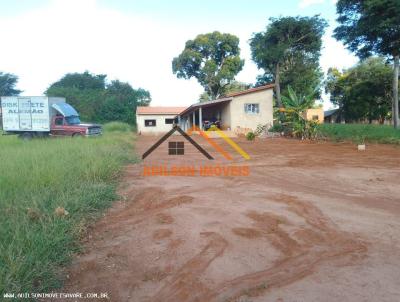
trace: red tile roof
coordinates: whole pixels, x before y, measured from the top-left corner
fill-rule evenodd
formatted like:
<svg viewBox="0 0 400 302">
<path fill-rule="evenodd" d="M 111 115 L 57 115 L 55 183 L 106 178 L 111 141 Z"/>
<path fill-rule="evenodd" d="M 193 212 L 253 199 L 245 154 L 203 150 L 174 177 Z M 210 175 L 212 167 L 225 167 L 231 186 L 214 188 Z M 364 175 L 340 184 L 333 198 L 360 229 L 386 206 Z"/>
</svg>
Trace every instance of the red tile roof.
<svg viewBox="0 0 400 302">
<path fill-rule="evenodd" d="M 139 114 L 145 115 L 158 114 L 172 115 L 176 115 L 180 113 L 186 109 L 188 107 L 152 107 L 142 106 L 138 106 L 137 109 L 136 113 Z"/>
<path fill-rule="evenodd" d="M 242 91 L 228 94 L 224 97 L 233 97 L 246 94 L 252 93 L 260 91 L 269 89 L 273 89 L 275 85 L 276 84 L 269 84 L 267 85 L 261 86 L 254 88 L 252 88 Z"/>
</svg>

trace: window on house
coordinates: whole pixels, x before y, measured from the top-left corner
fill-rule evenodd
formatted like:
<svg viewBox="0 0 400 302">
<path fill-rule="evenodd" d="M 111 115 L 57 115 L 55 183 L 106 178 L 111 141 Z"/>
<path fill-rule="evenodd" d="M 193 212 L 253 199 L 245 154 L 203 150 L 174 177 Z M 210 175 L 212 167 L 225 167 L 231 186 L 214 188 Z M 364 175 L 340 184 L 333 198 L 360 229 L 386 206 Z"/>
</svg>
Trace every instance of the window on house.
<svg viewBox="0 0 400 302">
<path fill-rule="evenodd" d="M 175 119 L 170 118 L 166 118 L 165 120 L 165 124 L 173 124 L 175 120 Z"/>
<path fill-rule="evenodd" d="M 255 104 L 255 103 L 253 104 L 245 104 L 244 107 L 245 113 L 252 114 L 258 114 L 259 112 L 259 104 Z"/>
<path fill-rule="evenodd" d="M 317 115 L 313 115 L 312 118 L 312 120 L 319 120 L 319 116 Z"/>
<path fill-rule="evenodd" d="M 155 127 L 156 125 L 156 120 L 154 119 L 150 119 L 152 120 L 145 120 L 144 123 L 145 123 L 145 127 Z"/>
<path fill-rule="evenodd" d="M 168 147 L 168 154 L 171 155 L 184 155 L 184 142 L 169 142 Z"/>
</svg>

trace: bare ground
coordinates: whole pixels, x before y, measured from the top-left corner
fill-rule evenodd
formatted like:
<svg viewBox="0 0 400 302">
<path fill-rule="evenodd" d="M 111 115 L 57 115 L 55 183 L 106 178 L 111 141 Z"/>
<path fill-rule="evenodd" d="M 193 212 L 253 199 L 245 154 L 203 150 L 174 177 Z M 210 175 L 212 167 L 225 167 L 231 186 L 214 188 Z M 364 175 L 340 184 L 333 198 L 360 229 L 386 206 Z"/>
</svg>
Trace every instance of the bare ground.
<svg viewBox="0 0 400 302">
<path fill-rule="evenodd" d="M 367 146 L 367 152 L 359 152 L 352 144 L 313 143 L 282 139 L 260 140 L 252 143 L 239 138 L 239 145 L 251 155 L 247 162 L 235 155 L 235 165 L 249 165 L 251 175 L 238 177 L 163 176 L 151 177 L 142 176 L 143 165 L 166 164 L 208 164 L 210 163 L 188 146 L 184 157 L 166 155 L 165 148 L 160 148 L 143 163 L 127 167 L 124 180 L 120 187 L 121 200 L 89 231 L 84 253 L 76 257 L 67 275 L 65 292 L 108 292 L 111 301 L 247 301 L 400 301 L 400 147 L 377 145 Z M 155 141 L 155 137 L 140 137 L 137 142 L 138 154 L 142 153 Z M 217 155 L 214 163 L 227 164 Z M 220 140 L 218 142 L 232 154 L 232 150 Z M 205 146 L 212 153 L 212 148 Z"/>
</svg>

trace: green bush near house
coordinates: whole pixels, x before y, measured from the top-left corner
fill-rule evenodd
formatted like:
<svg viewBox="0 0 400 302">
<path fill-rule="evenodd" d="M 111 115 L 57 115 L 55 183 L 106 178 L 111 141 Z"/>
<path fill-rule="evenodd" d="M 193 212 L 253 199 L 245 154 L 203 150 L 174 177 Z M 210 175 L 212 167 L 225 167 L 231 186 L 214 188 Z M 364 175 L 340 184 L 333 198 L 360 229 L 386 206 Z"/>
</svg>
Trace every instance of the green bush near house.
<svg viewBox="0 0 400 302">
<path fill-rule="evenodd" d="M 30 141 L 23 141 L 14 136 L 0 136 L 0 261 L 0 293 L 9 292 L 13 293 L 26 292 L 48 292 L 60 286 L 62 281 L 57 273 L 61 267 L 69 262 L 72 255 L 80 249 L 80 238 L 85 232 L 87 226 L 118 198 L 116 188 L 124 164 L 135 160 L 133 152 L 134 136 L 123 123 L 104 125 L 105 132 L 103 136 L 92 138 L 64 138 L 34 139 Z M 65 209 L 69 215 L 56 215 L 55 210 L 59 207 Z"/>
<path fill-rule="evenodd" d="M 277 124 L 279 123 L 275 124 L 268 129 L 269 132 L 280 133 L 284 131 L 284 128 L 282 124 Z"/>
<path fill-rule="evenodd" d="M 251 141 L 255 140 L 256 136 L 257 135 L 253 132 L 251 131 L 246 134 L 246 139 L 250 141 Z"/>
</svg>

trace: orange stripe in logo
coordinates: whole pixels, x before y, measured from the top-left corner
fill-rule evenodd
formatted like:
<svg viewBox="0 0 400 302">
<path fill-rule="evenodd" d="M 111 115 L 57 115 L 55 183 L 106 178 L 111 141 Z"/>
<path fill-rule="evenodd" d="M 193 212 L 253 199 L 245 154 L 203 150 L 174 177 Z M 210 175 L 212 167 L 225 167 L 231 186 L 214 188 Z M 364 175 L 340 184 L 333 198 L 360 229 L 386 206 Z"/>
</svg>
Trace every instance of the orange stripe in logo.
<svg viewBox="0 0 400 302">
<path fill-rule="evenodd" d="M 191 135 L 193 131 L 198 131 L 203 138 L 207 140 L 208 143 L 214 147 L 214 149 L 224 156 L 226 159 L 231 160 L 232 160 L 232 158 L 229 153 L 228 153 L 220 146 L 206 134 L 206 133 L 196 126 L 192 126 L 188 131 L 188 135 Z"/>
</svg>

